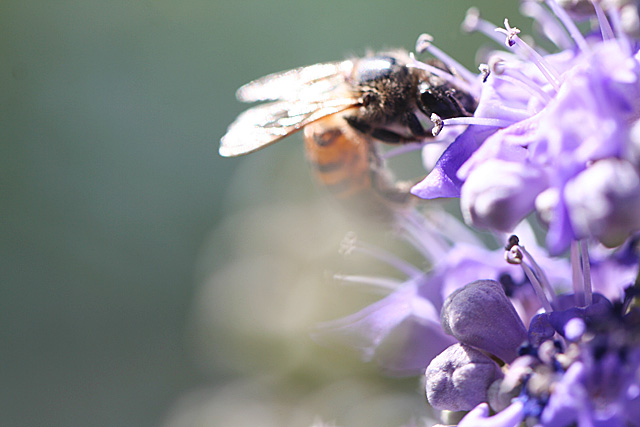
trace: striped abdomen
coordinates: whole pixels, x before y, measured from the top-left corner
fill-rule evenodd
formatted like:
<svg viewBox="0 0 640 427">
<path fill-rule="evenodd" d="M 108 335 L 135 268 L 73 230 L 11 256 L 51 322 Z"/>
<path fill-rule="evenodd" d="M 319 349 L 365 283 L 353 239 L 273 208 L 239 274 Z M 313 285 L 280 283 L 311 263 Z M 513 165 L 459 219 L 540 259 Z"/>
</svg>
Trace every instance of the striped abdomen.
<svg viewBox="0 0 640 427">
<path fill-rule="evenodd" d="M 307 157 L 314 175 L 318 181 L 337 197 L 358 205 L 357 208 L 384 210 L 393 209 L 404 206 L 409 198 L 408 188 L 401 188 L 394 183 L 377 152 L 375 142 L 347 125 L 341 114 L 334 114 L 304 127 L 304 138 Z"/>
</svg>

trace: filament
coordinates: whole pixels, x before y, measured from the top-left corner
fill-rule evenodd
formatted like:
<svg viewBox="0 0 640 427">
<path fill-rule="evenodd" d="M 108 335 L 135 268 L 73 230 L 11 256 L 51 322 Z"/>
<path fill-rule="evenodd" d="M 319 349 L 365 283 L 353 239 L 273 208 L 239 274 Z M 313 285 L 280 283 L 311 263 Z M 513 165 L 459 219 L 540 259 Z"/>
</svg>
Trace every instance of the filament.
<svg viewBox="0 0 640 427">
<path fill-rule="evenodd" d="M 350 250 L 366 255 L 383 262 L 393 267 L 397 270 L 403 273 L 408 277 L 412 277 L 424 274 L 421 270 L 411 264 L 388 252 L 373 246 L 365 244 L 361 242 L 357 242 Z"/>
<path fill-rule="evenodd" d="M 590 0 L 595 10 L 601 31 L 602 36 L 603 40 L 610 40 L 615 38 L 613 30 L 599 2 L 595 0 Z"/>
<path fill-rule="evenodd" d="M 589 52 L 590 49 L 584 37 L 579 30 L 576 25 L 564 9 L 559 6 L 556 0 L 546 0 L 546 3 L 553 12 L 560 20 L 563 24 L 575 42 L 579 49 L 583 52 Z"/>
<path fill-rule="evenodd" d="M 554 15 L 545 8 L 537 1 L 524 1 L 521 6 L 520 10 L 523 15 L 533 18 L 538 24 L 544 35 L 561 50 L 565 50 L 570 49 L 573 45 L 572 41 L 565 29 L 558 21 Z"/>
<path fill-rule="evenodd" d="M 543 288 L 536 276 L 532 270 L 527 264 L 523 262 L 521 266 L 529 280 L 532 284 L 535 292 L 540 301 L 542 306 L 547 313 L 553 311 L 552 307 L 549 301 L 546 296 Z"/>
<path fill-rule="evenodd" d="M 589 258 L 588 251 L 587 241 L 584 239 L 580 241 L 581 257 L 582 261 L 583 283 L 585 302 L 587 306 L 591 305 L 593 301 L 592 290 L 591 278 L 590 267 L 590 262 Z"/>
<path fill-rule="evenodd" d="M 440 60 L 451 69 L 459 72 L 462 78 L 471 84 L 477 80 L 477 75 L 471 72 L 465 67 L 457 61 L 437 47 L 432 44 L 433 38 L 427 34 L 423 34 L 418 37 L 416 44 L 416 51 L 420 53 L 427 51 Z"/>
<path fill-rule="evenodd" d="M 496 28 L 496 32 L 501 32 L 507 36 L 505 43 L 509 46 L 513 46 L 515 43 L 527 56 L 524 58 L 532 61 L 556 91 L 557 92 L 559 90 L 561 78 L 559 74 L 553 69 L 543 57 L 517 35 L 520 31 L 515 27 L 511 27 L 507 18 L 504 22 L 505 28 Z"/>
<path fill-rule="evenodd" d="M 608 10 L 612 25 L 616 35 L 618 41 L 621 47 L 629 56 L 632 54 L 631 43 L 629 39 L 624 31 L 620 14 L 618 9 L 613 7 Z"/>
<path fill-rule="evenodd" d="M 473 87 L 466 81 L 453 75 L 450 73 L 437 67 L 431 65 L 417 60 L 411 52 L 410 56 L 413 61 L 406 65 L 410 67 L 421 69 L 442 78 L 448 82 L 454 85 L 462 90 L 467 92 L 477 97 L 480 95 L 478 88 Z"/>
<path fill-rule="evenodd" d="M 495 32 L 496 25 L 488 21 L 481 18 L 478 8 L 473 7 L 468 10 L 465 19 L 463 22 L 462 27 L 463 31 L 468 32 L 480 32 L 492 40 L 501 45 L 503 44 L 504 40 L 499 36 Z"/>
<path fill-rule="evenodd" d="M 581 307 L 585 306 L 585 297 L 583 289 L 584 284 L 581 279 L 579 246 L 578 242 L 574 241 L 571 244 L 570 255 L 571 259 L 572 275 L 572 284 L 574 292 L 574 297 L 576 306 Z"/>
<path fill-rule="evenodd" d="M 534 271 L 539 279 L 541 284 L 547 295 L 553 300 L 555 300 L 555 293 L 549 282 L 543 269 L 542 270 L 535 260 L 531 255 L 525 248 L 524 246 L 519 246 L 525 256 L 531 263 Z"/>
<path fill-rule="evenodd" d="M 347 275 L 335 274 L 333 278 L 347 284 L 363 284 L 385 295 L 390 293 L 398 289 L 402 283 L 401 281 L 391 278 L 360 275 Z"/>
</svg>

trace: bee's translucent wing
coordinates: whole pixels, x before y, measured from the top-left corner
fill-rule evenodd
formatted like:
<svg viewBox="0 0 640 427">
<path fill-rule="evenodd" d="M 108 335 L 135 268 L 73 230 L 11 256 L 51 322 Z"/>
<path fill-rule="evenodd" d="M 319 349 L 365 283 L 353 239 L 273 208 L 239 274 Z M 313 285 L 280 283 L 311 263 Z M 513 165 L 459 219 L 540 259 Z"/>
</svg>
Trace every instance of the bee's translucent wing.
<svg viewBox="0 0 640 427">
<path fill-rule="evenodd" d="M 351 97 L 344 97 L 315 102 L 285 101 L 280 101 L 259 105 L 244 112 L 230 125 L 226 134 L 221 140 L 219 151 L 220 155 L 227 157 L 239 156 L 258 150 L 279 140 L 301 129 L 307 125 L 326 116 L 337 113 L 358 105 L 358 100 Z"/>
<path fill-rule="evenodd" d="M 352 61 L 322 63 L 268 75 L 253 81 L 239 88 L 236 93 L 236 97 L 243 102 L 252 102 L 270 100 L 294 100 L 317 99 L 324 94 L 334 91 L 344 84 L 353 66 Z"/>
</svg>

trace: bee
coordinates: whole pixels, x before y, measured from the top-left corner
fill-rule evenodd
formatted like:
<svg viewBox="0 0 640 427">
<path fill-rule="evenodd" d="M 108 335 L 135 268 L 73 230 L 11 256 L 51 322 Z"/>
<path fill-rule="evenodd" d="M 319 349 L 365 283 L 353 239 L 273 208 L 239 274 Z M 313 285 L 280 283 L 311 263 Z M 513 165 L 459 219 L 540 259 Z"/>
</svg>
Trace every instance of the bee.
<svg viewBox="0 0 640 427">
<path fill-rule="evenodd" d="M 431 114 L 435 113 L 443 119 L 473 115 L 477 102 L 472 96 L 439 76 L 419 68 L 409 66 L 412 59 L 406 51 L 396 50 L 344 61 L 321 63 L 265 76 L 242 86 L 236 93 L 237 98 L 244 102 L 270 101 L 246 110 L 230 125 L 220 144 L 219 153 L 227 157 L 249 154 L 303 129 L 307 159 L 317 180 L 339 199 L 352 201 L 367 209 L 381 205 L 397 207 L 406 205 L 411 197 L 408 182 L 396 182 L 382 159 L 379 143 L 400 144 L 423 141 L 431 136 Z M 433 59 L 430 64 L 450 73 L 449 69 L 439 61 Z"/>
</svg>

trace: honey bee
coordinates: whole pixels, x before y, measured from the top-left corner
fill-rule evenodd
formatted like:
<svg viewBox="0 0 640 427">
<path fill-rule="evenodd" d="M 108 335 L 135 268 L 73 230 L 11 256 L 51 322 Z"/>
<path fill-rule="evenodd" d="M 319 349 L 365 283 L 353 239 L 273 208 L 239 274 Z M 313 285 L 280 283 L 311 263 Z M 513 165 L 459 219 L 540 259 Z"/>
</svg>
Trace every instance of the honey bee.
<svg viewBox="0 0 640 427">
<path fill-rule="evenodd" d="M 303 129 L 307 157 L 317 180 L 338 198 L 355 202 L 367 209 L 381 204 L 387 206 L 404 206 L 410 198 L 409 183 L 395 181 L 391 173 L 385 166 L 378 143 L 400 144 L 421 141 L 431 136 L 431 114 L 435 113 L 443 119 L 473 115 L 477 102 L 472 96 L 439 76 L 419 68 L 409 66 L 412 60 L 406 51 L 397 50 L 344 61 L 322 63 L 268 75 L 242 86 L 235 95 L 242 102 L 270 101 L 249 109 L 240 115 L 229 127 L 220 144 L 219 153 L 227 157 L 248 154 L 278 141 L 291 134 Z M 451 73 L 440 61 L 432 60 L 430 64 Z"/>
</svg>

